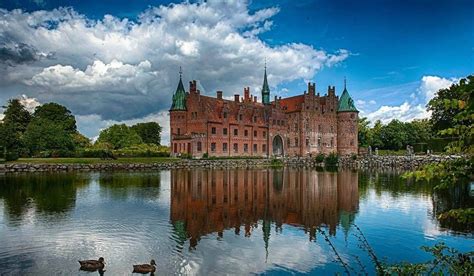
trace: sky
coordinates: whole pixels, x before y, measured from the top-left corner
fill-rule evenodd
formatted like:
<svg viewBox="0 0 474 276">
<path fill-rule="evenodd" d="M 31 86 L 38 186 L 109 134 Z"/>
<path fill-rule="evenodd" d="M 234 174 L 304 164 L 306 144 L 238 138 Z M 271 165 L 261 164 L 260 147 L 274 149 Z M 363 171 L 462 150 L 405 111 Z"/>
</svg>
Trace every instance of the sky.
<svg viewBox="0 0 474 276">
<path fill-rule="evenodd" d="M 448 87 L 459 79 L 474 73 L 474 1 L 429 1 L 425 0 L 403 1 L 380 0 L 376 1 L 232 1 L 182 2 L 137 0 L 131 1 L 87 1 L 10 0 L 0 2 L 0 102 L 3 106 L 10 98 L 19 98 L 30 111 L 40 104 L 51 102 L 63 104 L 75 114 L 79 131 L 91 138 L 97 137 L 100 130 L 116 123 L 132 124 L 145 121 L 158 121 L 163 127 L 163 144 L 169 143 L 169 120 L 168 111 L 179 77 L 179 67 L 182 66 L 184 83 L 196 78 L 203 94 L 215 96 L 215 90 L 223 90 L 225 98 L 237 93 L 243 94 L 243 87 L 249 86 L 254 95 L 260 96 L 266 59 L 271 94 L 284 97 L 300 94 L 306 90 L 308 81 L 315 82 L 317 92 L 326 94 L 328 85 L 336 86 L 336 93 L 340 95 L 346 77 L 347 88 L 362 116 L 373 122 L 380 120 L 385 123 L 393 119 L 408 121 L 427 117 L 426 104 L 439 89 Z"/>
</svg>

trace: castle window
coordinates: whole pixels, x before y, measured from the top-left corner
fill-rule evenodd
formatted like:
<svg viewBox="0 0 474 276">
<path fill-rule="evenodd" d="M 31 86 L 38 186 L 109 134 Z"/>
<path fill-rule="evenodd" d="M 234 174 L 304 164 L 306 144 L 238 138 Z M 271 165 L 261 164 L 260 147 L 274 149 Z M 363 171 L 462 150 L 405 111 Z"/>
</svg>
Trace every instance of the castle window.
<svg viewBox="0 0 474 276">
<path fill-rule="evenodd" d="M 290 146 L 291 146 L 291 143 L 290 138 L 287 138 L 287 145 Z"/>
<path fill-rule="evenodd" d="M 295 138 L 295 146 L 298 146 L 298 138 Z"/>
<path fill-rule="evenodd" d="M 334 141 L 332 137 L 331 140 L 330 147 L 332 148 L 334 145 Z"/>
<path fill-rule="evenodd" d="M 257 144 L 254 144 L 253 147 L 253 152 L 257 152 Z"/>
<path fill-rule="evenodd" d="M 264 152 L 265 154 L 266 150 L 266 144 L 263 144 L 262 147 L 262 152 Z"/>
<path fill-rule="evenodd" d="M 244 144 L 244 152 L 248 152 L 248 144 Z"/>
<path fill-rule="evenodd" d="M 266 132 L 267 131 L 263 131 L 263 138 L 266 138 L 267 137 Z"/>
<path fill-rule="evenodd" d="M 353 146 L 354 144 L 354 140 L 351 140 L 350 145 Z"/>
<path fill-rule="evenodd" d="M 199 140 L 199 142 L 197 142 L 197 150 L 198 152 L 202 151 L 202 144 Z"/>
<path fill-rule="evenodd" d="M 241 113 L 239 116 L 239 120 L 242 121 L 243 117 L 243 115 Z"/>
<path fill-rule="evenodd" d="M 246 130 L 248 129 L 244 130 L 244 136 L 247 137 L 248 135 L 248 130 Z"/>
<path fill-rule="evenodd" d="M 258 122 L 257 121 L 257 116 L 254 116 L 253 119 L 254 119 L 254 123 Z"/>
<path fill-rule="evenodd" d="M 178 144 L 174 143 L 174 153 L 177 153 L 177 145 Z"/>
<path fill-rule="evenodd" d="M 255 129 L 254 133 L 254 137 L 257 137 L 257 131 Z"/>
<path fill-rule="evenodd" d="M 273 120 L 273 125 L 277 124 L 276 123 L 276 120 L 274 118 Z"/>
<path fill-rule="evenodd" d="M 216 143 L 211 143 L 211 152 L 215 152 L 216 148 Z"/>
<path fill-rule="evenodd" d="M 224 112 L 223 115 L 224 118 L 227 118 L 227 112 Z"/>
<path fill-rule="evenodd" d="M 227 128 L 223 128 L 223 135 L 227 135 Z"/>
<path fill-rule="evenodd" d="M 228 143 L 227 145 L 227 143 L 223 143 L 223 152 L 227 152 Z"/>
<path fill-rule="evenodd" d="M 306 138 L 306 146 L 309 146 L 309 138 Z"/>
<path fill-rule="evenodd" d="M 216 128 L 214 127 L 211 128 L 211 133 L 214 134 L 216 134 Z"/>
<path fill-rule="evenodd" d="M 236 143 L 233 144 L 233 149 L 236 154 L 238 151 L 238 144 Z"/>
<path fill-rule="evenodd" d="M 238 136 L 238 129 L 234 129 L 234 136 Z"/>
<path fill-rule="evenodd" d="M 180 128 L 178 128 L 177 133 L 179 136 L 181 132 L 180 133 Z"/>
</svg>

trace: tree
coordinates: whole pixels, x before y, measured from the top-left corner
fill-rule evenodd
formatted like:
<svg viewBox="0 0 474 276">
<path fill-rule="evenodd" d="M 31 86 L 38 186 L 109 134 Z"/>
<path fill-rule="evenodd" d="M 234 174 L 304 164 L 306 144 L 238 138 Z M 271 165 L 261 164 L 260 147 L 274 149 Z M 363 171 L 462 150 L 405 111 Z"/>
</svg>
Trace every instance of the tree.
<svg viewBox="0 0 474 276">
<path fill-rule="evenodd" d="M 359 146 L 364 147 L 368 147 L 370 144 L 370 126 L 369 128 L 370 121 L 368 121 L 366 117 L 363 117 L 358 119 L 358 136 Z"/>
<path fill-rule="evenodd" d="M 3 121 L 0 125 L 0 146 L 6 150 L 7 152 L 8 159 L 12 160 L 18 158 L 18 155 L 22 153 L 23 143 L 22 137 L 31 119 L 31 115 L 20 102 L 18 99 L 10 99 L 8 104 L 5 108 Z"/>
<path fill-rule="evenodd" d="M 146 123 L 139 123 L 131 127 L 141 138 L 144 143 L 146 143 L 160 145 L 161 141 L 161 132 L 162 128 L 161 127 L 158 123 L 154 122 L 148 122 Z"/>
<path fill-rule="evenodd" d="M 67 155 L 67 153 L 74 150 L 74 140 L 70 133 L 65 129 L 63 125 L 46 119 L 39 118 L 31 121 L 24 135 L 25 142 L 31 153 L 36 154 L 45 151 L 51 151 L 53 156 L 56 154 L 61 155 Z"/>
<path fill-rule="evenodd" d="M 97 143 L 102 144 L 109 144 L 115 149 L 119 149 L 143 143 L 141 137 L 132 129 L 124 124 L 117 124 L 101 131 L 98 138 Z"/>
<path fill-rule="evenodd" d="M 76 122 L 74 115 L 72 115 L 71 111 L 65 107 L 59 104 L 55 103 L 48 103 L 37 107 L 35 110 L 33 119 L 45 119 L 62 126 L 62 129 L 71 134 L 75 133 L 77 129 Z"/>
<path fill-rule="evenodd" d="M 406 145 L 408 136 L 407 133 L 406 128 L 404 123 L 395 119 L 385 126 L 381 128 L 380 136 L 386 149 L 396 150 L 400 150 Z"/>
<path fill-rule="evenodd" d="M 381 137 L 381 134 L 383 126 L 381 121 L 379 120 L 377 120 L 374 125 L 374 126 L 369 133 L 369 145 L 373 147 L 374 149 L 377 148 L 381 149 L 384 148 L 384 143 Z"/>
</svg>

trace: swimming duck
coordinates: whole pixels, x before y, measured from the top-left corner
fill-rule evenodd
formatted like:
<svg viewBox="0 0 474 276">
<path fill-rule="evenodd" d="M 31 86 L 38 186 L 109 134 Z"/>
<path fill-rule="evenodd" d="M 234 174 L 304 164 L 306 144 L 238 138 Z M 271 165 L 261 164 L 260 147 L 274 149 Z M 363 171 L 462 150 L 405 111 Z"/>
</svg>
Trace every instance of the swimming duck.
<svg viewBox="0 0 474 276">
<path fill-rule="evenodd" d="M 145 264 L 133 265 L 133 273 L 140 273 L 144 274 L 149 273 L 154 273 L 156 269 L 156 264 L 154 260 L 152 259 L 150 263 L 151 264 Z"/>
<path fill-rule="evenodd" d="M 101 257 L 97 260 L 87 260 L 79 261 L 81 268 L 79 269 L 83 270 L 92 271 L 99 270 L 103 270 L 104 266 L 105 266 L 105 262 L 103 257 Z"/>
</svg>

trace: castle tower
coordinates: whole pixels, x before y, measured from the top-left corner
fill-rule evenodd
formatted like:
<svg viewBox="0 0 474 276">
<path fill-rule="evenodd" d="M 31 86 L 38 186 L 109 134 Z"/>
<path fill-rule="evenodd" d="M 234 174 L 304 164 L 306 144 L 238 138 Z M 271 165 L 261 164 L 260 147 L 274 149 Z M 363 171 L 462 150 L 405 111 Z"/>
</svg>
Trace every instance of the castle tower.
<svg viewBox="0 0 474 276">
<path fill-rule="evenodd" d="M 185 145 L 178 144 L 175 140 L 179 140 L 180 136 L 184 135 L 187 131 L 186 126 L 187 128 L 187 113 L 186 100 L 187 96 L 182 81 L 182 72 L 180 67 L 180 77 L 178 85 L 176 90 L 172 98 L 172 104 L 170 110 L 170 125 L 171 133 L 170 137 L 171 153 L 175 155 L 186 152 Z"/>
<path fill-rule="evenodd" d="M 356 108 L 353 100 L 349 94 L 346 88 L 346 80 L 344 80 L 344 89 L 342 94 L 339 99 L 338 107 L 337 112 L 337 147 L 339 155 L 343 155 L 358 154 L 358 114 L 359 112 Z"/>
<path fill-rule="evenodd" d="M 265 63 L 264 80 L 262 90 L 262 103 L 266 105 L 269 104 L 270 104 L 270 90 L 268 85 L 267 76 L 266 68 L 266 64 Z"/>
</svg>

